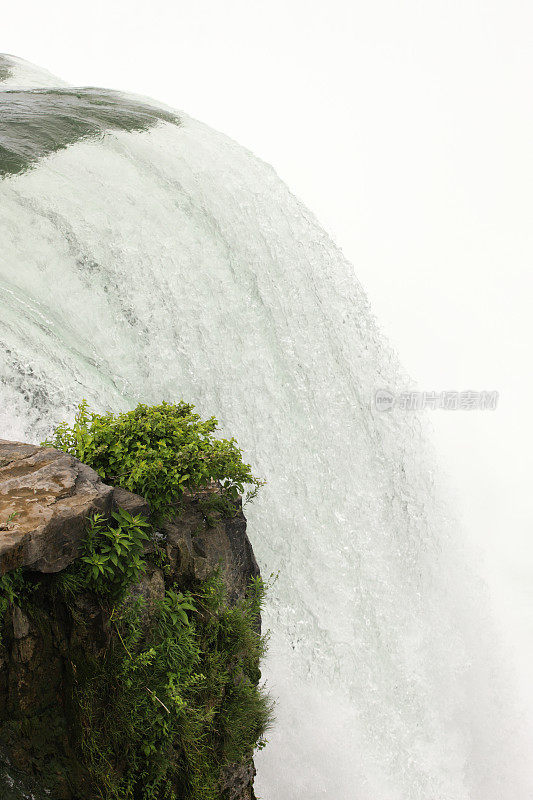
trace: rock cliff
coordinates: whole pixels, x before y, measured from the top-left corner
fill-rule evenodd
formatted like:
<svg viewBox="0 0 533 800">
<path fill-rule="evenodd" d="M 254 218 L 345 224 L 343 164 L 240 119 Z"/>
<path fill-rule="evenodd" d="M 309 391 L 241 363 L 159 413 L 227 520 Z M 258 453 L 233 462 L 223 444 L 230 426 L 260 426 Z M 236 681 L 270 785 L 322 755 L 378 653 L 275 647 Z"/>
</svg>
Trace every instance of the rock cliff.
<svg viewBox="0 0 533 800">
<path fill-rule="evenodd" d="M 34 797 L 39 784 L 45 796 L 60 800 L 92 800 L 94 795 L 86 765 L 76 746 L 80 736 L 72 706 L 73 688 L 79 679 L 75 664 L 103 657 L 110 640 L 109 609 L 87 590 L 74 597 L 72 614 L 53 590 L 54 576 L 71 566 L 79 556 L 88 518 L 97 511 L 107 518 L 114 509 L 123 508 L 134 515 L 151 513 L 144 498 L 105 484 L 94 471 L 72 457 L 54 449 L 0 440 L 0 574 L 18 574 L 32 590 L 30 603 L 9 602 L 0 621 L 0 747 L 6 796 L 23 798 L 29 796 L 17 781 L 25 777 Z M 130 587 L 127 603 L 142 598 L 141 627 L 144 633 L 154 624 L 155 613 L 169 585 L 187 588 L 220 573 L 228 606 L 234 606 L 245 598 L 251 580 L 260 574 L 246 532 L 246 522 L 240 505 L 227 517 L 216 504 L 217 488 L 213 487 L 199 495 L 185 497 L 174 517 L 155 532 L 160 552 L 165 553 L 165 566 L 150 562 L 140 580 Z M 219 792 L 220 800 L 253 800 L 254 767 L 251 757 L 239 763 L 227 763 L 220 769 Z M 155 549 L 151 538 L 145 549 Z"/>
</svg>

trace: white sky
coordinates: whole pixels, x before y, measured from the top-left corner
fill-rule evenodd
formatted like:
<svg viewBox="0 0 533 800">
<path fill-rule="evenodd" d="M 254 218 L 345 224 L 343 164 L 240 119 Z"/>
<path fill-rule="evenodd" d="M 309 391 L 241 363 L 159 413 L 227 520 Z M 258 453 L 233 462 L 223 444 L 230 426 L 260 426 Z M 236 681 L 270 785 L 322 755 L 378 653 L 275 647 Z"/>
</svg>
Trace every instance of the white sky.
<svg viewBox="0 0 533 800">
<path fill-rule="evenodd" d="M 497 389 L 502 394 L 498 412 L 431 412 L 436 442 L 457 497 L 457 507 L 473 537 L 486 545 L 488 567 L 497 572 L 496 588 L 508 593 L 516 625 L 530 634 L 533 655 L 533 572 L 532 519 L 533 439 L 530 406 L 533 390 L 530 365 L 533 235 L 533 4 L 528 0 L 373 0 L 313 2 L 269 0 L 268 4 L 242 0 L 155 0 L 151 3 L 116 0 L 78 4 L 61 0 L 10 2 L 3 5 L 0 50 L 31 60 L 76 85 L 101 85 L 156 97 L 227 133 L 268 162 L 316 214 L 352 262 L 381 323 L 419 389 Z"/>
</svg>

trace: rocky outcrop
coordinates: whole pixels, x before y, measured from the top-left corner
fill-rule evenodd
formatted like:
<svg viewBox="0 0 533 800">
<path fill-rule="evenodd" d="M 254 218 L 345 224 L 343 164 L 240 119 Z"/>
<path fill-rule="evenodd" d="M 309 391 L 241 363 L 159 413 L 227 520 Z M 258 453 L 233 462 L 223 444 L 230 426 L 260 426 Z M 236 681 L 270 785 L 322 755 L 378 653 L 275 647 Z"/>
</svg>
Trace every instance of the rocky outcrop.
<svg viewBox="0 0 533 800">
<path fill-rule="evenodd" d="M 74 627 L 59 603 L 50 602 L 47 587 L 53 573 L 63 570 L 78 557 L 88 515 L 97 511 L 107 516 L 116 507 L 125 508 L 133 514 L 150 515 L 146 500 L 119 488 L 106 485 L 91 468 L 56 450 L 0 440 L 0 573 L 19 569 L 39 586 L 31 613 L 12 603 L 5 613 L 1 628 L 0 655 L 0 751 L 6 772 L 27 778 L 31 786 L 46 774 L 45 786 L 53 785 L 53 800 L 88 800 L 92 793 L 79 790 L 86 779 L 82 765 L 77 762 L 70 727 L 69 691 L 71 687 L 73 654 L 98 654 L 105 649 L 109 633 L 104 613 L 90 592 L 76 597 L 74 614 L 84 623 Z M 246 532 L 246 522 L 240 507 L 229 517 L 212 503 L 206 513 L 206 500 L 217 496 L 215 487 L 199 496 L 185 498 L 174 518 L 157 533 L 169 559 L 165 572 L 152 563 L 140 581 L 130 589 L 129 601 L 143 596 L 142 627 L 150 628 L 158 601 L 162 599 L 169 577 L 184 587 L 207 578 L 220 568 L 230 605 L 244 597 L 250 579 L 260 574 Z M 221 800 L 253 800 L 253 761 L 227 767 L 221 781 Z M 11 797 L 27 797 L 10 784 Z"/>
<path fill-rule="evenodd" d="M 43 573 L 60 571 L 70 564 L 77 555 L 80 542 L 84 534 L 87 516 L 96 511 L 108 513 L 112 505 L 113 487 L 105 485 L 94 471 L 72 457 L 54 449 L 0 440 L 0 574 L 21 567 L 29 568 Z"/>
<path fill-rule="evenodd" d="M 168 558 L 177 577 L 182 580 L 188 577 L 203 581 L 219 567 L 226 587 L 228 602 L 234 604 L 245 595 L 250 579 L 259 576 L 259 569 L 250 543 L 246 533 L 246 521 L 242 512 L 241 501 L 237 501 L 237 513 L 225 518 L 222 512 L 211 509 L 207 511 L 202 501 L 209 493 L 205 492 L 185 502 L 173 520 L 163 525 L 162 530 L 165 539 Z"/>
</svg>

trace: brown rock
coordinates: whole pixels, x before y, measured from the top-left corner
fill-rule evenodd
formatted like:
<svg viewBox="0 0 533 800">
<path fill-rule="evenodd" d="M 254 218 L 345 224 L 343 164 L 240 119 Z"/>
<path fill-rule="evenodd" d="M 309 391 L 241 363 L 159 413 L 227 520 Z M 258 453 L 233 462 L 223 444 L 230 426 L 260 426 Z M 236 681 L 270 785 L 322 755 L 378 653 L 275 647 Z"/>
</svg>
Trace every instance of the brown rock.
<svg viewBox="0 0 533 800">
<path fill-rule="evenodd" d="M 28 637 L 18 642 L 17 648 L 18 655 L 18 660 L 23 663 L 27 663 L 31 661 L 34 654 L 36 642 L 32 637 Z"/>
<path fill-rule="evenodd" d="M 8 530 L 0 530 L 0 574 L 21 566 L 44 572 L 56 572 L 63 569 L 77 557 L 80 542 L 84 536 L 87 516 L 97 511 L 108 513 L 112 504 L 113 488 L 104 484 L 96 472 L 72 457 L 52 448 L 44 448 L 0 440 L 0 522 L 6 523 L 14 513 Z"/>
<path fill-rule="evenodd" d="M 22 639 L 29 635 L 30 624 L 28 618 L 18 606 L 14 606 L 12 614 L 13 634 L 16 639 Z"/>
<path fill-rule="evenodd" d="M 255 796 L 253 788 L 253 784 L 256 773 L 255 765 L 253 761 L 246 761 L 240 764 L 230 764 L 224 768 L 222 778 L 221 793 L 225 800 L 255 800 Z"/>
<path fill-rule="evenodd" d="M 150 518 L 150 508 L 148 502 L 141 496 L 130 492 L 120 487 L 115 487 L 113 493 L 113 506 L 114 510 L 122 508 L 129 512 L 132 516 L 136 516 L 140 515 L 146 518 Z"/>
</svg>

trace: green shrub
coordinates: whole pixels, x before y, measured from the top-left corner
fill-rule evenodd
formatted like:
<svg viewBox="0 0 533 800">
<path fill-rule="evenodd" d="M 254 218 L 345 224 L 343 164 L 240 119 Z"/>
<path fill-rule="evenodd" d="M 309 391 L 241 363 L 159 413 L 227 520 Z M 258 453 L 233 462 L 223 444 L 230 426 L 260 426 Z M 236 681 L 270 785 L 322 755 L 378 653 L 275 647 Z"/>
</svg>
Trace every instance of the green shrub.
<svg viewBox="0 0 533 800">
<path fill-rule="evenodd" d="M 62 422 L 42 445 L 55 447 L 77 457 L 97 471 L 104 480 L 141 495 L 147 499 L 156 517 L 171 516 L 173 507 L 185 490 L 195 491 L 215 481 L 220 483 L 225 497 L 232 499 L 243 493 L 245 485 L 251 485 L 250 496 L 254 496 L 262 481 L 253 476 L 250 465 L 243 463 L 242 454 L 234 439 L 218 439 L 215 435 L 219 422 L 213 417 L 202 421 L 199 415 L 193 412 L 194 406 L 183 402 L 176 404 L 164 403 L 150 407 L 140 403 L 134 410 L 116 415 L 110 413 L 103 415 L 90 412 L 84 400 L 80 405 L 73 426 Z"/>
<path fill-rule="evenodd" d="M 150 537 L 151 525 L 141 516 L 132 516 L 127 510 L 121 508 L 111 514 L 117 526 L 110 525 L 101 514 L 96 513 L 88 521 L 88 532 L 81 549 L 80 557 L 68 568 L 57 575 L 53 585 L 67 598 L 87 589 L 102 597 L 108 597 L 115 601 L 124 597 L 130 585 L 138 580 L 146 568 L 144 556 L 145 543 Z"/>
</svg>

